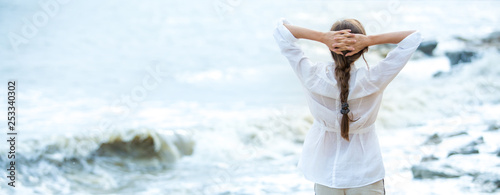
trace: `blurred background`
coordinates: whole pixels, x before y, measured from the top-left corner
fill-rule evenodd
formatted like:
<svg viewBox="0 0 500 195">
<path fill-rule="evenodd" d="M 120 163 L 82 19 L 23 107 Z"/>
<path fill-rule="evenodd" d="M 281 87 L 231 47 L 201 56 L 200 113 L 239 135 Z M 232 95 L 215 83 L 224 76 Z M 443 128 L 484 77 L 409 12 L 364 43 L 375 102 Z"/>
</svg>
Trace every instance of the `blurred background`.
<svg viewBox="0 0 500 195">
<path fill-rule="evenodd" d="M 236 0 L 148 1 L 87 1 L 65 0 L 9 1 L 1 0 L 0 5 L 0 80 L 6 84 L 9 79 L 17 80 L 17 105 L 18 127 L 16 188 L 7 187 L 6 170 L 0 178 L 0 194 L 130 194 L 141 193 L 172 194 L 313 194 L 313 184 L 303 178 L 296 168 L 303 140 L 312 122 L 300 84 L 273 39 L 272 33 L 279 18 L 284 17 L 294 24 L 326 32 L 337 19 L 356 18 L 364 24 L 368 34 L 414 29 L 420 30 L 426 39 L 402 72 L 386 90 L 377 125 L 386 171 L 385 187 L 388 194 L 489 194 L 498 192 L 500 180 L 500 68 L 500 26 L 499 1 L 309 1 L 291 0 L 263 1 Z M 331 61 L 327 46 L 315 42 L 300 40 L 299 44 L 313 61 Z M 367 56 L 368 66 L 375 66 L 393 46 L 371 47 Z M 0 115 L 4 124 L 7 116 L 7 90 L 1 89 Z M 8 142 L 0 146 L 0 162 L 7 167 Z M 8 139 L 3 132 L 0 139 Z"/>
</svg>

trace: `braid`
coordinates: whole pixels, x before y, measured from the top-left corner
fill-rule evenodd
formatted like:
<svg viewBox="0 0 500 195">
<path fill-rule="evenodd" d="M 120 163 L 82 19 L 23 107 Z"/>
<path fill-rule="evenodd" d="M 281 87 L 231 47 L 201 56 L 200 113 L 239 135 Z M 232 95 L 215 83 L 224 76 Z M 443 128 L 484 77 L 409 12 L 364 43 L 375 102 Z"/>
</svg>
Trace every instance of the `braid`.
<svg viewBox="0 0 500 195">
<path fill-rule="evenodd" d="M 336 65 L 335 70 L 335 75 L 340 93 L 341 110 L 342 118 L 340 123 L 341 133 L 341 137 L 348 141 L 349 141 L 349 122 L 356 121 L 351 119 L 348 114 L 350 112 L 349 107 L 348 101 L 349 89 L 350 72 L 354 62 L 365 53 L 368 49 L 367 47 L 357 53 L 351 56 L 345 56 L 349 51 L 343 51 L 343 55 L 338 54 L 333 52 L 331 54 Z M 360 22 L 354 19 L 345 19 L 347 20 L 336 21 L 332 26 L 331 31 L 337 31 L 345 29 L 350 29 L 351 33 L 358 34 L 366 34 L 364 29 Z"/>
<path fill-rule="evenodd" d="M 349 84 L 351 67 L 352 61 L 343 56 L 339 56 L 338 62 L 336 59 L 335 75 L 340 91 L 340 99 L 342 107 L 341 114 L 342 112 L 342 118 L 340 126 L 341 128 L 341 136 L 349 142 L 349 122 L 350 120 L 348 115 L 349 111 L 349 107 L 347 102 L 349 93 Z"/>
</svg>

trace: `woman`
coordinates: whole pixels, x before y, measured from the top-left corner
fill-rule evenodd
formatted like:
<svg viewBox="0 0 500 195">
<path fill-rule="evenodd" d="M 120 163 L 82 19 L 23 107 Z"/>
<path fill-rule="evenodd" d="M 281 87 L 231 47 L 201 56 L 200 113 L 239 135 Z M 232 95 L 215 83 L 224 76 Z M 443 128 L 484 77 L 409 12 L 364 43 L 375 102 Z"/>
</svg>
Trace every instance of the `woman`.
<svg viewBox="0 0 500 195">
<path fill-rule="evenodd" d="M 329 32 L 320 32 L 292 25 L 286 19 L 281 19 L 274 32 L 274 36 L 283 54 L 288 60 L 306 90 L 309 109 L 314 118 L 314 122 L 305 139 L 301 158 L 298 165 L 307 179 L 315 183 L 315 191 L 317 195 L 328 194 L 386 194 L 383 181 L 385 172 L 374 124 L 381 103 L 383 91 L 386 87 L 402 69 L 421 42 L 422 38 L 419 32 L 411 31 L 394 32 L 367 36 L 363 27 L 360 22 L 354 19 L 348 19 L 335 22 Z M 327 45 L 331 51 L 333 62 L 317 63 L 310 61 L 295 42 L 300 38 L 318 41 Z M 357 68 L 354 63 L 367 51 L 369 46 L 388 43 L 397 44 L 396 48 L 389 53 L 386 58 L 373 67 L 364 66 Z"/>
</svg>

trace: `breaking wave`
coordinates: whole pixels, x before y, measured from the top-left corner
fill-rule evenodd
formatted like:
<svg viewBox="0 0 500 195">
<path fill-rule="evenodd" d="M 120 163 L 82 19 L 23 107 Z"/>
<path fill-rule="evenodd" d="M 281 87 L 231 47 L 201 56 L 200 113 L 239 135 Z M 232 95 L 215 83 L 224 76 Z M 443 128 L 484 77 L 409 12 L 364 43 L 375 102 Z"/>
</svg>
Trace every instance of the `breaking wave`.
<svg viewBox="0 0 500 195">
<path fill-rule="evenodd" d="M 131 175 L 143 173 L 152 173 L 167 170 L 182 156 L 191 155 L 195 144 L 189 131 L 175 130 L 130 129 L 129 130 L 102 132 L 85 135 L 61 136 L 54 136 L 46 139 L 22 141 L 19 145 L 19 151 L 16 155 L 16 161 L 18 172 L 18 185 L 25 186 L 36 186 L 41 190 L 57 191 L 62 193 L 66 190 L 69 192 L 78 188 L 93 189 L 101 193 L 112 192 L 129 185 L 130 180 L 125 180 L 121 178 L 123 174 Z M 1 159 L 3 164 L 7 163 L 6 159 Z"/>
</svg>

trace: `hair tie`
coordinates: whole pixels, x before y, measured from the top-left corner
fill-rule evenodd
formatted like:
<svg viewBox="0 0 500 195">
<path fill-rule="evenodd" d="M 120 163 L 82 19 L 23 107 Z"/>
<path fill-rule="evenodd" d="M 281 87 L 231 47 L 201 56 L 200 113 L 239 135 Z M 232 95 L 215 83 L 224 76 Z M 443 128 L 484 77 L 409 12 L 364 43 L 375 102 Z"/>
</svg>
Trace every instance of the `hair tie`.
<svg viewBox="0 0 500 195">
<path fill-rule="evenodd" d="M 350 112 L 348 103 L 342 103 L 342 108 L 340 112 L 342 113 L 340 114 L 348 114 Z"/>
<path fill-rule="evenodd" d="M 341 114 L 347 114 L 351 111 L 348 109 L 342 109 L 341 112 Z"/>
</svg>

